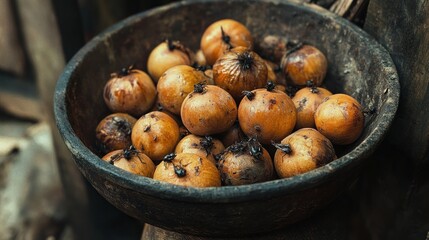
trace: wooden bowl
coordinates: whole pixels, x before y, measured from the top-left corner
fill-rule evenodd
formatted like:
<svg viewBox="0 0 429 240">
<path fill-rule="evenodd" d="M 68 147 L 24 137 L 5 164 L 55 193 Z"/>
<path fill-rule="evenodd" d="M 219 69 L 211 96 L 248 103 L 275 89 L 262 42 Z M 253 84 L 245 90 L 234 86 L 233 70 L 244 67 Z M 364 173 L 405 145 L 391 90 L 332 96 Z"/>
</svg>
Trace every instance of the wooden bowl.
<svg viewBox="0 0 429 240">
<path fill-rule="evenodd" d="M 80 50 L 68 64 L 58 82 L 55 94 L 55 113 L 57 125 L 81 172 L 99 193 L 109 202 L 127 214 L 142 221 L 161 228 L 186 234 L 205 236 L 243 236 L 275 230 L 302 219 L 331 202 L 356 179 L 364 163 L 380 142 L 391 124 L 398 106 L 399 86 L 396 70 L 388 53 L 369 35 L 347 21 L 317 6 L 276 0 L 203 1 L 198 0 L 173 4 L 148 11 L 125 19 L 94 38 Z M 294 177 L 250 185 L 201 189 L 181 187 L 130 174 L 100 160 L 95 144 L 95 129 L 98 122 L 109 113 L 102 96 L 103 88 L 111 73 L 131 64 L 146 71 L 146 60 L 151 50 L 165 38 L 180 40 L 195 51 L 199 48 L 199 40 L 205 28 L 214 21 L 223 18 L 233 18 L 245 24 L 250 30 L 257 41 L 269 34 L 302 40 L 321 49 L 327 56 L 329 67 L 325 83 L 333 92 L 349 93 L 368 109 L 375 109 L 375 113 L 367 115 L 363 134 L 355 143 L 341 150 L 337 160 L 315 170 Z"/>
</svg>

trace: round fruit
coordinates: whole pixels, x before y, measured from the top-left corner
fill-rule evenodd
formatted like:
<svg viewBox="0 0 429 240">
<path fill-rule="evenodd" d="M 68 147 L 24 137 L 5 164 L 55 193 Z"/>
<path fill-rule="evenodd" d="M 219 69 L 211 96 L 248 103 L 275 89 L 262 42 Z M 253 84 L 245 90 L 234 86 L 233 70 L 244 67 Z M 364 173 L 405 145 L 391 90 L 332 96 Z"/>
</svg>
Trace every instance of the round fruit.
<svg viewBox="0 0 429 240">
<path fill-rule="evenodd" d="M 215 164 L 216 163 L 215 156 L 221 153 L 225 148 L 221 141 L 217 139 L 215 139 L 210 136 L 201 137 L 196 135 L 190 134 L 181 139 L 177 145 L 175 149 L 175 154 L 184 153 L 193 153 L 197 155 L 205 157 L 211 161 Z"/>
<path fill-rule="evenodd" d="M 99 146 L 102 153 L 106 153 L 115 150 L 128 148 L 131 144 L 131 132 L 134 125 L 137 120 L 133 117 L 128 114 L 124 113 L 114 113 L 107 116 L 100 121 L 96 128 L 96 133 L 97 145 Z"/>
<path fill-rule="evenodd" d="M 132 173 L 147 177 L 152 178 L 155 170 L 155 166 L 151 159 L 146 155 L 136 150 L 131 146 L 130 148 L 123 150 L 116 150 L 109 153 L 105 155 L 102 159 L 107 162 L 115 166 L 131 173 Z"/>
<path fill-rule="evenodd" d="M 158 96 L 160 104 L 166 109 L 171 112 L 180 115 L 180 111 L 181 107 L 183 101 L 189 93 L 193 91 L 195 84 L 200 83 L 213 84 L 213 80 L 205 75 L 204 72 L 197 70 L 191 66 L 185 65 L 177 65 L 165 71 L 159 79 L 157 86 Z"/>
<path fill-rule="evenodd" d="M 241 23 L 231 19 L 223 19 L 213 23 L 206 29 L 201 38 L 200 47 L 205 57 L 206 61 L 208 65 L 213 65 L 219 57 L 221 57 L 226 51 L 231 49 L 235 47 L 242 46 L 248 48 L 252 48 L 253 44 L 253 40 L 250 31 Z"/>
<path fill-rule="evenodd" d="M 264 60 L 261 58 L 254 52 L 244 47 L 236 47 L 219 58 L 213 66 L 213 79 L 215 84 L 229 92 L 236 100 L 241 100 L 243 91 L 250 91 L 257 88 L 261 88 L 265 86 L 267 82 L 268 73 L 267 66 Z"/>
<path fill-rule="evenodd" d="M 237 117 L 237 107 L 235 102 L 231 95 L 220 87 L 213 85 L 196 84 L 193 92 L 190 93 L 185 99 L 182 104 L 181 111 L 181 116 L 184 126 L 192 133 L 200 136 L 211 135 L 224 132 L 233 125 Z"/>
<path fill-rule="evenodd" d="M 191 65 L 192 63 L 190 50 L 183 46 L 180 42 L 176 41 L 166 40 L 153 49 L 150 54 L 148 58 L 147 64 L 147 68 L 149 73 L 155 82 L 158 82 L 158 80 L 165 71 L 174 66 L 179 65 Z"/>
<path fill-rule="evenodd" d="M 236 121 L 233 126 L 220 135 L 220 139 L 225 147 L 227 147 L 236 143 L 240 142 L 244 140 L 247 140 L 247 136 L 245 135 L 241 129 L 238 121 Z"/>
<path fill-rule="evenodd" d="M 298 44 L 298 45 L 291 48 L 287 52 L 283 57 L 281 63 L 282 69 L 285 74 L 288 81 L 292 84 L 298 86 L 305 86 L 308 80 L 312 80 L 316 86 L 320 86 L 324 79 L 327 72 L 327 60 L 324 54 L 320 50 L 315 47 L 308 45 L 302 45 Z"/>
<path fill-rule="evenodd" d="M 273 141 L 279 141 L 291 133 L 294 128 L 296 121 L 296 109 L 290 97 L 285 93 L 274 89 L 275 85 L 271 83 L 267 85 L 267 89 L 257 89 L 247 93 L 240 103 L 238 109 L 238 118 L 240 126 L 244 133 L 249 137 L 256 137 L 262 144 L 267 144 Z"/>
<path fill-rule="evenodd" d="M 230 146 L 221 155 L 218 163 L 218 167 L 220 172 L 223 185 L 242 185 L 268 181 L 273 179 L 273 165 L 272 160 L 269 154 L 256 139 L 251 139 L 248 141 L 243 141 Z"/>
<path fill-rule="evenodd" d="M 336 158 L 335 152 L 332 144 L 329 140 L 316 130 L 311 128 L 302 128 L 283 139 L 280 144 L 273 143 L 277 150 L 274 156 L 274 167 L 279 177 L 284 178 L 290 177 L 307 172 L 330 162 Z"/>
<path fill-rule="evenodd" d="M 362 107 L 358 101 L 349 95 L 343 94 L 335 94 L 326 98 L 318 107 L 314 115 L 316 128 L 334 144 L 343 145 L 351 144 L 359 138 L 363 130 L 365 121 Z"/>
<path fill-rule="evenodd" d="M 167 154 L 174 151 L 175 146 L 179 140 L 179 127 L 175 120 L 165 113 L 157 111 L 153 111 L 146 114 L 137 120 L 132 130 L 131 136 L 132 142 L 135 148 L 145 154 L 155 162 L 159 162 Z"/>
<path fill-rule="evenodd" d="M 119 74 L 113 73 L 111 78 L 106 84 L 104 88 L 104 100 L 108 108 L 113 112 L 121 112 L 130 114 L 136 117 L 138 117 L 147 112 L 151 107 L 155 101 L 156 95 L 156 88 L 151 78 L 144 72 L 131 67 L 127 69 L 124 68 Z"/>
<path fill-rule="evenodd" d="M 165 156 L 163 160 L 156 168 L 153 178 L 157 180 L 167 182 L 172 184 L 190 187 L 217 187 L 221 185 L 220 175 L 215 165 L 211 161 L 204 157 L 190 153 L 180 153 L 178 154 L 169 154 Z"/>
<path fill-rule="evenodd" d="M 325 97 L 327 97 L 333 94 L 330 91 L 324 88 L 318 87 L 312 86 L 314 87 L 309 87 L 303 88 L 296 92 L 294 97 L 291 99 L 294 103 L 297 110 L 297 118 L 296 129 L 311 127 L 309 128 L 315 128 L 314 115 L 316 110 Z"/>
</svg>

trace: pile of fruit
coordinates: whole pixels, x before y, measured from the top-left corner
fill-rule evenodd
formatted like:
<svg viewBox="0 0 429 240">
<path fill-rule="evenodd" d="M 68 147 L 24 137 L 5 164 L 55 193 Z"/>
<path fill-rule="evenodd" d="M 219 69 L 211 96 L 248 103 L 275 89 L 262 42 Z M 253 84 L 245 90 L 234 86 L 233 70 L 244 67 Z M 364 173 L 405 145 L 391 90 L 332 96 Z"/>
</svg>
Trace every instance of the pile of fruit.
<svg viewBox="0 0 429 240">
<path fill-rule="evenodd" d="M 341 93 L 333 94 L 327 89 L 322 87 L 327 72 L 328 62 L 324 54 L 314 46 L 276 36 L 266 36 L 255 51 L 254 40 L 249 30 L 241 23 L 231 19 L 224 19 L 213 23 L 205 30 L 201 38 L 200 49 L 194 53 L 178 41 L 165 40 L 152 50 L 147 60 L 147 72 L 130 67 L 113 74 L 104 87 L 104 101 L 112 113 L 100 121 L 96 129 L 96 138 L 103 160 L 132 173 L 183 186 L 204 187 L 250 184 L 280 178 L 287 178 L 310 171 L 337 159 L 334 146 L 351 144 L 359 138 L 364 128 L 364 116 L 362 106 L 351 96 Z"/>
</svg>

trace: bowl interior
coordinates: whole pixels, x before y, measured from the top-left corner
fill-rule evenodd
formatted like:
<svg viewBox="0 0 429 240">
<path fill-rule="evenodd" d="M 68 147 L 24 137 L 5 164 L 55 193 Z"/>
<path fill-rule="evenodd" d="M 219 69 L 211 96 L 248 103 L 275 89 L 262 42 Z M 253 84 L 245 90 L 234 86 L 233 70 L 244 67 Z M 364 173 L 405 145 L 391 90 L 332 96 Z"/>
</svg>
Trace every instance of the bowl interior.
<svg viewBox="0 0 429 240">
<path fill-rule="evenodd" d="M 199 202 L 220 204 L 243 201 L 252 201 L 282 196 L 320 186 L 328 179 L 336 177 L 336 173 L 351 171 L 359 166 L 374 149 L 381 140 L 390 125 L 396 111 L 399 95 L 399 87 L 395 68 L 388 54 L 369 36 L 357 27 L 317 6 L 280 1 L 195 1 L 172 4 L 133 16 L 113 26 L 89 42 L 68 64 L 58 83 L 55 98 L 55 113 L 58 127 L 82 172 L 103 196 L 119 208 L 131 215 L 159 226 L 168 228 L 170 223 L 162 222 L 163 215 L 156 222 L 146 218 L 151 214 L 138 214 L 131 211 L 145 212 L 151 209 L 150 203 L 145 202 L 144 196 L 180 202 Z M 109 113 L 102 96 L 103 88 L 112 73 L 132 64 L 146 71 L 146 60 L 151 50 L 166 38 L 180 41 L 193 50 L 198 50 L 200 38 L 205 28 L 213 22 L 224 18 L 236 19 L 247 26 L 252 33 L 257 44 L 265 35 L 277 35 L 292 39 L 298 39 L 315 46 L 327 55 L 329 68 L 325 81 L 326 87 L 336 93 L 342 92 L 352 95 L 367 109 L 375 109 L 375 113 L 367 115 L 364 133 L 354 144 L 338 150 L 340 158 L 326 166 L 296 177 L 246 186 L 201 189 L 177 187 L 125 173 L 99 160 L 95 142 L 95 128 L 99 121 Z M 122 206 L 108 190 L 108 185 L 102 182 L 114 182 L 124 192 L 141 193 L 140 199 L 129 199 L 130 205 Z M 339 188 L 330 192 L 341 192 Z"/>
</svg>

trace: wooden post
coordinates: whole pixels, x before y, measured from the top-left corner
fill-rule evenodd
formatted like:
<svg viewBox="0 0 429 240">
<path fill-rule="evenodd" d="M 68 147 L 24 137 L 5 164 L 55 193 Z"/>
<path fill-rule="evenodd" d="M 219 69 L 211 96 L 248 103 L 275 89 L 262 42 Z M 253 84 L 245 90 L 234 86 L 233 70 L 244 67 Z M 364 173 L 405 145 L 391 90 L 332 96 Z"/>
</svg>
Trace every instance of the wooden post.
<svg viewBox="0 0 429 240">
<path fill-rule="evenodd" d="M 401 93 L 400 102 L 396 117 L 383 150 L 378 153 L 374 159 L 379 161 L 365 174 L 373 176 L 365 178 L 369 181 L 362 185 L 368 189 L 362 209 L 366 217 L 368 226 L 372 229 L 373 239 L 429 239 L 429 207 L 428 203 L 429 195 L 429 122 L 429 26 L 429 0 L 406 1 L 396 0 L 370 0 L 364 29 L 378 40 L 390 53 L 397 68 L 401 87 Z"/>
</svg>

